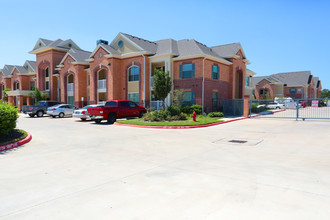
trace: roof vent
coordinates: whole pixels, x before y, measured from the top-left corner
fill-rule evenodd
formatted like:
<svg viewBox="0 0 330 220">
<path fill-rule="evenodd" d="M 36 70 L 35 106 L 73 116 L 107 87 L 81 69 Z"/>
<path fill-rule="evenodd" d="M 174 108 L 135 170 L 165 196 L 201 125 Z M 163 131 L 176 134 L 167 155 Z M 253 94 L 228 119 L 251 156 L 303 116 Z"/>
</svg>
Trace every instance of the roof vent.
<svg viewBox="0 0 330 220">
<path fill-rule="evenodd" d="M 108 41 L 100 39 L 101 40 L 97 40 L 97 45 L 102 44 L 108 45 Z"/>
</svg>

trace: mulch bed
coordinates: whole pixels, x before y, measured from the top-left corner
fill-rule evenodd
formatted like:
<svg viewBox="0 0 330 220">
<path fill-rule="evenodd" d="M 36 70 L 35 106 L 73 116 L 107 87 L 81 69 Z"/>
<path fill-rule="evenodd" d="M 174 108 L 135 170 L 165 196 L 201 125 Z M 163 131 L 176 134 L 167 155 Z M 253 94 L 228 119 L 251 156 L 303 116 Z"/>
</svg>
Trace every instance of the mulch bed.
<svg viewBox="0 0 330 220">
<path fill-rule="evenodd" d="M 9 135 L 5 136 L 0 136 L 0 146 L 12 143 L 20 140 L 25 138 L 27 135 L 27 133 L 21 130 L 16 129 L 12 131 Z"/>
</svg>

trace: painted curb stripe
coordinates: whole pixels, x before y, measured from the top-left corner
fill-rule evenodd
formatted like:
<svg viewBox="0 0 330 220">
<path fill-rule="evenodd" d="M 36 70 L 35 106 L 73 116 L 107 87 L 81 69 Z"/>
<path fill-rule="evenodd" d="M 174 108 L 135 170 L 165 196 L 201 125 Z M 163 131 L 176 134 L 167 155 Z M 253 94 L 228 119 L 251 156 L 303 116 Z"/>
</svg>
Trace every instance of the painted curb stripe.
<svg viewBox="0 0 330 220">
<path fill-rule="evenodd" d="M 29 133 L 28 133 L 26 138 L 23 139 L 17 142 L 12 143 L 7 145 L 0 146 L 0 152 L 3 151 L 7 150 L 12 149 L 25 144 L 31 141 L 32 137 L 33 136 Z"/>
</svg>

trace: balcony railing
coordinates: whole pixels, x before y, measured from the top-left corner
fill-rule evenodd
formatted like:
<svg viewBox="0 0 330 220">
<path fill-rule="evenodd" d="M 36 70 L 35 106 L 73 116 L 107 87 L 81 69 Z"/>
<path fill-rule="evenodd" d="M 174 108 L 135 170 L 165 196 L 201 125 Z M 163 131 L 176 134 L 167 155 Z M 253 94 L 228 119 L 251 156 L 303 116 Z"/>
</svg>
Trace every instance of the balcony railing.
<svg viewBox="0 0 330 220">
<path fill-rule="evenodd" d="M 67 91 L 73 91 L 74 87 L 74 84 L 72 83 L 68 83 L 67 86 Z"/>
<path fill-rule="evenodd" d="M 106 87 L 106 79 L 102 79 L 104 80 L 98 80 L 98 89 L 105 89 Z"/>
</svg>

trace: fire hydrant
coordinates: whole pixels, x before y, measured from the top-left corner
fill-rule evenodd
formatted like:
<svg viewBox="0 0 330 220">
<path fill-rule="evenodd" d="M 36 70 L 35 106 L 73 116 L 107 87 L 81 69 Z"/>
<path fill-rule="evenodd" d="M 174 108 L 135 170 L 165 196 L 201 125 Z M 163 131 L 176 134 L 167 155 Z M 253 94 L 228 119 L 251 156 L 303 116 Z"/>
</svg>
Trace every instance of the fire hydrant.
<svg viewBox="0 0 330 220">
<path fill-rule="evenodd" d="M 192 116 L 194 123 L 196 120 L 196 112 L 193 112 Z"/>
</svg>

